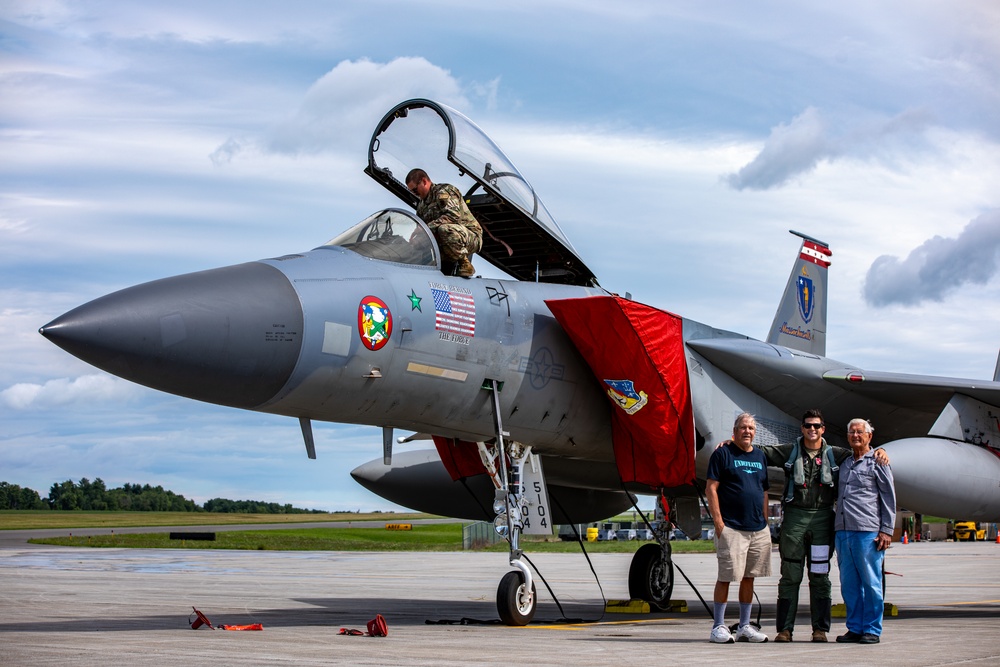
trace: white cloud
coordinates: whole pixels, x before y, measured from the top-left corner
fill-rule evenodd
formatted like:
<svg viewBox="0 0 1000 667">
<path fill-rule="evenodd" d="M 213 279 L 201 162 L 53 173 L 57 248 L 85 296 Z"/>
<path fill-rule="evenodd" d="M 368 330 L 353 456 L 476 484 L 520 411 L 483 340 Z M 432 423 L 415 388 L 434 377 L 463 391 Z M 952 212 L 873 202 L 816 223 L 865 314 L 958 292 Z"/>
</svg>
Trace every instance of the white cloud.
<svg viewBox="0 0 1000 667">
<path fill-rule="evenodd" d="M 146 2 L 126 3 L 94 1 L 30 0 L 10 0 L 1 6 L 0 17 L 32 27 L 81 38 L 88 38 L 112 36 L 117 39 L 157 39 L 167 37 L 193 43 L 226 42 L 235 44 L 251 42 L 266 42 L 335 33 L 337 24 L 335 12 L 305 11 L 282 12 L 281 21 L 274 20 L 272 3 L 222 2 L 206 3 L 195 0 L 178 0 L 167 5 Z"/>
<path fill-rule="evenodd" d="M 68 405 L 77 403 L 89 405 L 113 402 L 128 401 L 137 395 L 136 386 L 123 380 L 104 375 L 93 374 L 74 378 L 61 378 L 47 381 L 43 384 L 27 383 L 18 383 L 0 392 L 0 400 L 14 410 L 26 410 Z"/>
<path fill-rule="evenodd" d="M 820 8 L 777 3 L 716 5 L 548 1 L 497 6 L 444 0 L 423 4 L 298 2 L 293 13 L 277 3 L 127 3 L 16 1 L 0 4 L 7 39 L 0 47 L 0 183 L 0 389 L 0 412 L 6 410 L 0 467 L 45 485 L 71 476 L 160 484 L 189 495 L 293 499 L 302 494 L 355 508 L 366 494 L 346 476 L 351 466 L 380 455 L 380 433 L 336 425 L 317 435 L 320 461 L 306 461 L 295 420 L 274 418 L 273 428 L 261 428 L 262 415 L 202 405 L 136 387 L 83 379 L 97 372 L 37 335 L 38 326 L 90 298 L 149 279 L 313 247 L 394 198 L 361 172 L 371 131 L 388 108 L 409 97 L 429 97 L 463 110 L 509 153 L 605 286 L 697 320 L 760 337 L 766 333 L 798 242 L 784 231 L 795 228 L 832 244 L 830 354 L 866 367 L 973 377 L 992 375 L 1000 313 L 982 306 L 1000 299 L 998 279 L 948 292 L 942 302 L 872 308 L 860 291 L 868 268 L 881 254 L 902 256 L 935 235 L 955 241 L 968 221 L 1000 205 L 998 14 L 992 3 L 843 3 Z M 130 388 L 141 397 L 119 410 L 119 392 Z"/>
<path fill-rule="evenodd" d="M 927 301 L 941 302 L 947 295 L 968 283 L 982 285 L 990 281 L 997 272 L 1000 255 L 1000 210 L 994 210 L 984 214 L 971 221 L 957 238 L 933 237 L 914 250 L 903 260 L 891 255 L 883 255 L 877 258 L 870 268 L 865 279 L 864 294 L 866 301 L 872 306 L 883 306 L 894 303 L 912 305 Z"/>
<path fill-rule="evenodd" d="M 833 149 L 826 137 L 826 127 L 817 109 L 810 107 L 787 124 L 782 124 L 773 129 L 762 150 L 752 161 L 737 172 L 725 177 L 730 186 L 736 189 L 766 189 L 783 185 L 795 176 L 813 170 L 821 159 L 833 156 Z"/>
<path fill-rule="evenodd" d="M 412 98 L 427 98 L 460 108 L 468 104 L 457 81 L 450 72 L 420 57 L 401 57 L 384 64 L 365 59 L 341 62 L 311 86 L 294 116 L 272 128 L 265 140 L 266 147 L 273 151 L 287 153 L 309 153 L 330 150 L 346 150 L 355 155 L 365 155 L 369 138 L 378 119 L 397 103 Z"/>
<path fill-rule="evenodd" d="M 924 147 L 923 134 L 931 120 L 931 114 L 921 110 L 911 110 L 890 118 L 874 118 L 863 122 L 856 119 L 841 119 L 840 124 L 849 126 L 836 132 L 826 117 L 816 108 L 810 107 L 787 124 L 783 123 L 774 128 L 760 151 L 751 161 L 736 172 L 726 176 L 725 181 L 736 190 L 767 190 L 785 185 L 794 178 L 813 172 L 821 161 L 830 162 L 847 157 L 877 159 L 891 165 L 901 157 Z"/>
</svg>

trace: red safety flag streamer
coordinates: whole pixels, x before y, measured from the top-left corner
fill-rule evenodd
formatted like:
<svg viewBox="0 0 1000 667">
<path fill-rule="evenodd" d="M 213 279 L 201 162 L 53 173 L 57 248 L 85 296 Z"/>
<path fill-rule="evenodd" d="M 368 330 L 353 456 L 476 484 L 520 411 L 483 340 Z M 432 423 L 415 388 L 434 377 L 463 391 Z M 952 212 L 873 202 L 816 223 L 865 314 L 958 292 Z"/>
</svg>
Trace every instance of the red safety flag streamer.
<svg viewBox="0 0 1000 667">
<path fill-rule="evenodd" d="M 263 631 L 263 626 L 259 623 L 244 625 L 221 625 L 217 628 L 213 626 L 209 619 L 200 611 L 192 606 L 193 613 L 188 620 L 191 624 L 192 629 L 197 629 L 204 625 L 213 630 L 219 629 L 233 631 Z M 194 616 L 193 621 L 191 616 Z"/>
<path fill-rule="evenodd" d="M 599 296 L 576 299 L 546 300 L 547 305 L 593 371 L 602 389 L 612 403 L 612 432 L 616 462 L 623 482 L 635 482 L 655 488 L 684 486 L 695 482 L 695 430 L 682 332 L 683 320 L 679 316 L 616 296 Z"/>
<path fill-rule="evenodd" d="M 190 615 L 188 620 L 191 625 L 192 629 L 197 629 L 203 625 L 205 625 L 210 629 L 214 630 L 215 629 L 210 621 L 203 613 L 192 606 L 193 614 L 195 617 L 193 622 Z"/>
<path fill-rule="evenodd" d="M 375 618 L 367 623 L 367 633 L 357 629 L 340 628 L 339 635 L 360 636 L 385 637 L 388 633 L 386 621 L 381 614 L 377 614 Z"/>
</svg>

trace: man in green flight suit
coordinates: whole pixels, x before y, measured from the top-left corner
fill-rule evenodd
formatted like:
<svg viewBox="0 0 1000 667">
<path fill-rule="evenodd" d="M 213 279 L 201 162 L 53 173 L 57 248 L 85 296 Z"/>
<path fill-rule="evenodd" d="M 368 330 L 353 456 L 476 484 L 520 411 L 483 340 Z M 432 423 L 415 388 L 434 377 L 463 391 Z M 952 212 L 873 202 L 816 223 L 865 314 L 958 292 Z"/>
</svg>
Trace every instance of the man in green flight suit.
<svg viewBox="0 0 1000 667">
<path fill-rule="evenodd" d="M 443 273 L 469 278 L 476 274 L 469 256 L 482 248 L 482 227 L 471 212 L 460 192 L 455 186 L 445 183 L 433 184 L 423 169 L 413 169 L 407 174 L 406 185 L 409 191 L 418 198 L 417 214 L 430 228 L 438 242 L 443 259 L 442 266 Z"/>
<path fill-rule="evenodd" d="M 778 587 L 775 642 L 791 642 L 804 566 L 808 564 L 812 637 L 812 642 L 826 642 L 831 623 L 831 585 L 829 577 L 830 559 L 834 537 L 835 500 L 837 496 L 839 464 L 852 454 L 850 449 L 829 446 L 824 437 L 825 425 L 821 411 L 811 408 L 804 413 L 801 426 L 802 436 L 793 444 L 761 447 L 769 466 L 783 468 L 787 477 L 782 499 L 783 517 L 779 542 L 781 561 L 781 574 Z M 883 450 L 875 450 L 879 464 L 888 465 L 888 457 Z"/>
</svg>

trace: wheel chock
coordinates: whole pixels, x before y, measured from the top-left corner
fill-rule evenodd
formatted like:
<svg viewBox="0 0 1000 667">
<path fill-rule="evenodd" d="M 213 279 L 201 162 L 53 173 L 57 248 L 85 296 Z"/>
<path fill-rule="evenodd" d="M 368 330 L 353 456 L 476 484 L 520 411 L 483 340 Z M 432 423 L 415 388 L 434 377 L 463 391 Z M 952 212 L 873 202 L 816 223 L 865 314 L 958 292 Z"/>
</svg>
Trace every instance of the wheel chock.
<svg viewBox="0 0 1000 667">
<path fill-rule="evenodd" d="M 846 605 L 842 603 L 831 606 L 831 617 L 846 618 Z M 898 617 L 898 608 L 894 603 L 884 602 L 884 616 Z"/>
<path fill-rule="evenodd" d="M 645 601 L 637 599 L 630 600 L 608 600 L 605 609 L 606 613 L 620 613 L 643 614 L 651 613 L 652 609 L 650 604 Z M 688 613 L 688 606 L 686 600 L 670 600 L 664 611 L 668 611 L 678 613 Z"/>
<path fill-rule="evenodd" d="M 648 602 L 641 600 L 636 599 L 632 600 L 608 600 L 606 604 L 605 613 L 611 613 L 647 614 L 650 613 L 650 606 Z"/>
</svg>

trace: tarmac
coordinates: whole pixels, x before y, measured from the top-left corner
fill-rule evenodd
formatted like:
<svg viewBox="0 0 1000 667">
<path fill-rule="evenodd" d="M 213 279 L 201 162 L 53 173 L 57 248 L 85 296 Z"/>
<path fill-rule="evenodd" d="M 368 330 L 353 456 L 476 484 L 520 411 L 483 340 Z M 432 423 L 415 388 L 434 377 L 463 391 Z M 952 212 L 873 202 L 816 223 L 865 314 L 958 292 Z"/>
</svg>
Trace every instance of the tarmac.
<svg viewBox="0 0 1000 667">
<path fill-rule="evenodd" d="M 677 572 L 673 598 L 687 601 L 688 612 L 632 615 L 603 613 L 604 600 L 627 597 L 628 554 L 592 554 L 600 588 L 582 554 L 528 554 L 563 605 L 563 615 L 539 579 L 540 603 L 533 625 L 515 628 L 498 625 L 495 598 L 498 581 L 509 569 L 506 554 L 473 552 L 309 552 L 91 549 L 27 545 L 23 534 L 6 533 L 0 543 L 0 665 L 269 665 L 282 664 L 419 665 L 481 665 L 722 664 L 740 660 L 749 664 L 1000 665 L 1000 544 L 936 542 L 894 544 L 887 557 L 888 601 L 898 606 L 898 616 L 886 617 L 880 645 L 835 644 L 832 637 L 845 631 L 843 618 L 835 618 L 829 644 L 810 644 L 805 587 L 793 644 L 709 644 L 711 621 L 694 590 Z M 703 594 L 710 596 L 716 573 L 715 555 L 675 553 L 675 563 Z M 776 576 L 757 580 L 763 630 L 773 639 Z M 215 625 L 262 623 L 263 632 L 234 632 L 190 627 L 192 607 L 200 609 Z M 388 623 L 388 637 L 338 635 L 341 628 L 363 629 L 379 613 Z M 833 567 L 834 601 L 840 601 L 837 567 Z M 732 601 L 726 621 L 735 621 L 737 605 Z M 778 573 L 778 554 L 773 552 L 774 573 Z"/>
</svg>

